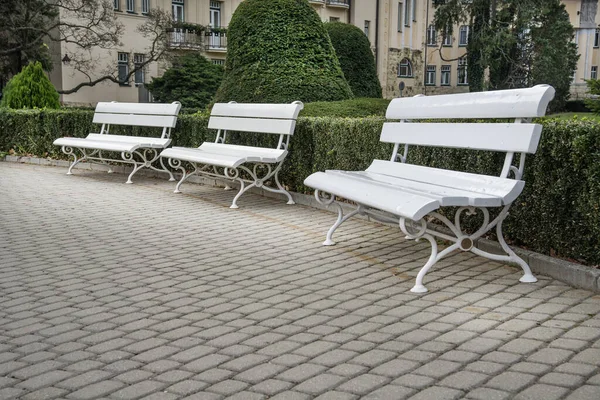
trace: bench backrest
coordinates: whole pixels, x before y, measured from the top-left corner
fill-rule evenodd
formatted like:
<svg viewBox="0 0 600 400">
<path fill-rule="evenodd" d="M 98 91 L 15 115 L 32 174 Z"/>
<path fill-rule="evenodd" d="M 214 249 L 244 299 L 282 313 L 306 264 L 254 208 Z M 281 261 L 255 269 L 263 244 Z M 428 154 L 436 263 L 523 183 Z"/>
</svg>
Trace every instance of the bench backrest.
<svg viewBox="0 0 600 400">
<path fill-rule="evenodd" d="M 413 145 L 460 148 L 506 152 L 505 162 L 500 177 L 507 177 L 512 170 L 516 179 L 520 179 L 523 171 L 525 155 L 536 151 L 541 135 L 542 126 L 530 123 L 530 118 L 544 116 L 549 102 L 553 99 L 555 91 L 550 85 L 538 85 L 531 88 L 432 96 L 419 95 L 409 98 L 398 98 L 391 101 L 386 113 L 386 118 L 401 121 L 384 123 L 380 141 L 395 144 L 391 161 L 406 162 L 409 145 Z M 482 123 L 460 122 L 439 123 L 433 122 L 409 122 L 416 119 L 514 119 L 514 123 Z M 522 153 L 519 168 L 512 166 L 514 153 Z M 403 156 L 398 154 L 400 143 L 405 145 Z"/>
<path fill-rule="evenodd" d="M 136 126 L 159 127 L 164 129 L 160 138 L 169 138 L 171 129 L 176 125 L 177 117 L 182 105 L 178 102 L 174 102 L 169 104 L 155 103 L 130 103 L 108 102 L 99 102 L 96 107 L 93 119 L 94 123 L 102 124 L 102 128 L 100 134 L 108 134 L 110 125 L 125 125 Z"/>
<path fill-rule="evenodd" d="M 216 103 L 213 107 L 209 121 L 208 128 L 218 130 L 217 137 L 215 142 L 220 143 L 225 143 L 227 131 L 249 132 L 275 134 L 280 134 L 278 148 L 286 148 L 289 143 L 289 136 L 294 133 L 297 118 L 299 113 L 303 108 L 303 103 L 298 100 L 290 104 L 267 104 L 263 103 L 249 104 L 239 104 L 234 102 L 226 103 Z M 284 144 L 284 136 L 286 139 Z"/>
</svg>

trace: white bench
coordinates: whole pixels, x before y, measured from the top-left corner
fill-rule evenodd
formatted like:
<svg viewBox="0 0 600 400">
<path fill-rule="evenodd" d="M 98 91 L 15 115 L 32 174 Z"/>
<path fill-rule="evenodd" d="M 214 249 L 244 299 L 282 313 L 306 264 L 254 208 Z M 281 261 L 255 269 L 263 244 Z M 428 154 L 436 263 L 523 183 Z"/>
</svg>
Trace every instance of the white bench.
<svg viewBox="0 0 600 400">
<path fill-rule="evenodd" d="M 391 161 L 376 160 L 364 171 L 330 171 L 313 173 L 303 183 L 314 188 L 317 201 L 328 206 L 334 203 L 338 208 L 338 219 L 328 231 L 324 245 L 333 245 L 332 234 L 346 220 L 356 214 L 365 214 L 381 221 L 397 223 L 408 239 L 427 239 L 432 245 L 432 254 L 418 274 L 412 292 L 427 292 L 422 282 L 425 275 L 435 263 L 455 250 L 469 251 L 493 260 L 517 263 L 524 270 L 520 282 L 537 282 L 528 265 L 509 248 L 502 235 L 502 224 L 511 205 L 524 188 L 522 178 L 526 153 L 535 153 L 543 127 L 530 123 L 530 118 L 543 116 L 555 92 L 551 86 L 539 85 L 532 88 L 474 93 L 404 98 L 393 99 L 387 110 L 386 118 L 400 122 L 384 122 L 380 141 L 394 144 Z M 503 167 L 499 177 L 441 169 L 407 163 L 408 145 L 431 146 L 495 151 L 506 153 Z M 495 227 L 500 245 L 507 255 L 492 254 L 474 247 L 474 242 Z M 463 211 L 473 215 L 478 210 L 483 214 L 483 224 L 475 233 L 464 233 L 460 222 Z M 515 123 L 435 122 L 415 122 L 409 120 L 424 119 L 455 119 L 513 118 Z M 341 206 L 334 201 L 335 195 L 357 203 L 356 209 L 344 216 Z M 433 217 L 448 227 L 452 235 L 428 228 L 427 221 Z M 454 222 L 435 211 L 445 206 L 457 207 Z M 438 252 L 435 236 L 453 242 L 450 246 Z M 488 207 L 501 207 L 499 215 L 490 221 Z M 512 165 L 515 152 L 520 154 L 518 166 Z M 399 154 L 400 144 L 404 144 L 404 151 Z"/>
<path fill-rule="evenodd" d="M 93 123 L 102 124 L 100 133 L 91 133 L 85 138 L 64 137 L 55 140 L 54 145 L 62 146 L 62 151 L 66 154 L 75 157 L 66 174 L 71 175 L 73 167 L 81 161 L 104 164 L 109 166 L 109 173 L 113 172 L 108 161 L 132 164 L 134 167 L 126 183 L 130 184 L 132 176 L 139 170 L 144 167 L 169 174 L 171 182 L 175 180 L 172 174 L 160 160 L 161 168 L 154 167 L 153 163 L 158 160 L 160 151 L 168 146 L 171 142 L 170 136 L 171 128 L 175 127 L 177 116 L 181 107 L 179 101 L 170 104 L 101 102 L 96 105 Z M 129 136 L 109 134 L 110 125 L 124 125 L 162 128 L 161 138 L 153 137 Z M 122 159 L 105 157 L 105 152 L 119 152 Z M 73 149 L 78 149 L 82 156 L 78 158 Z"/>
<path fill-rule="evenodd" d="M 279 182 L 278 175 L 284 160 L 288 153 L 289 140 L 294 131 L 298 114 L 303 108 L 303 104 L 298 101 L 289 104 L 238 104 L 234 102 L 215 104 L 212 110 L 208 127 L 217 130 L 216 142 L 204 142 L 199 148 L 172 147 L 163 151 L 160 156 L 168 159 L 169 165 L 182 171 L 182 179 L 177 183 L 174 193 L 180 193 L 180 185 L 191 176 L 198 175 L 239 182 L 240 188 L 232 203 L 231 208 L 238 208 L 237 201 L 242 194 L 253 187 L 261 187 L 269 191 L 286 195 L 288 199 L 288 204 L 294 204 L 291 196 Z M 279 134 L 279 140 L 276 148 L 255 147 L 230 144 L 226 144 L 228 131 L 249 132 L 273 134 Z M 278 188 L 269 187 L 263 184 L 272 179 Z M 186 162 L 194 168 L 189 173 L 182 162 Z M 245 165 L 252 164 L 252 168 Z"/>
</svg>

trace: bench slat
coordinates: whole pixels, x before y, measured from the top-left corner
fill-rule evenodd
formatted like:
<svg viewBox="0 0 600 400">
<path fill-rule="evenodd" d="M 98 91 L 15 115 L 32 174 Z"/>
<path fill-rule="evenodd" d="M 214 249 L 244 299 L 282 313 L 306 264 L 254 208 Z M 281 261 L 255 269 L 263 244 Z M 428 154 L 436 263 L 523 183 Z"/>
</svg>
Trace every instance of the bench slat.
<svg viewBox="0 0 600 400">
<path fill-rule="evenodd" d="M 147 115 L 123 114 L 109 114 L 95 113 L 93 119 L 93 123 L 102 124 L 129 125 L 137 126 L 160 127 L 168 127 L 172 128 L 175 127 L 177 116 Z"/>
<path fill-rule="evenodd" d="M 238 118 L 210 116 L 208 128 L 213 129 L 217 129 L 248 132 L 258 132 L 274 134 L 280 134 L 291 135 L 293 134 L 296 122 L 295 120 L 261 119 L 255 118 Z"/>
<path fill-rule="evenodd" d="M 246 117 L 253 118 L 297 119 L 299 113 L 303 108 L 302 103 L 294 104 L 268 104 L 268 108 L 263 104 L 248 104 L 226 103 L 216 103 L 211 111 L 211 115 L 216 116 Z"/>
<path fill-rule="evenodd" d="M 441 206 L 461 206 L 466 205 L 488 207 L 502 206 L 502 199 L 496 196 L 471 192 L 459 189 L 439 186 L 421 182 L 415 181 L 364 171 L 350 171 L 326 170 L 327 174 L 340 175 L 370 183 L 399 188 L 415 194 L 424 194 L 430 197 L 435 198 L 439 201 Z"/>
<path fill-rule="evenodd" d="M 260 161 L 273 163 L 281 161 L 287 154 L 286 150 L 257 147 L 227 144 L 206 142 L 198 148 L 204 151 L 216 154 L 222 154 L 240 157 L 249 157 L 260 158 Z"/>
<path fill-rule="evenodd" d="M 554 96 L 555 90 L 549 85 L 538 85 L 532 88 L 470 93 L 429 96 L 418 96 L 393 99 L 388 107 L 386 114 L 386 119 L 429 119 L 452 118 L 527 118 L 544 116 L 548 104 Z"/>
<path fill-rule="evenodd" d="M 438 199 L 422 194 L 410 193 L 398 188 L 388 187 L 367 182 L 362 182 L 358 180 L 338 174 L 334 174 L 318 172 L 311 175 L 304 181 L 305 185 L 321 190 L 325 192 L 332 193 L 361 204 L 414 220 L 418 220 L 428 213 L 437 209 L 441 206 Z"/>
<path fill-rule="evenodd" d="M 76 148 L 91 149 L 120 152 L 131 152 L 141 147 L 152 147 L 137 143 L 115 142 L 101 140 L 101 141 L 79 138 L 61 138 L 54 141 L 53 145 L 63 146 L 67 146 Z"/>
<path fill-rule="evenodd" d="M 178 102 L 169 104 L 149 103 L 130 103 L 108 102 L 99 102 L 96 107 L 95 112 L 98 113 L 121 114 L 161 115 L 175 116 L 179 113 L 181 106 Z"/>
<path fill-rule="evenodd" d="M 535 153 L 541 136 L 542 126 L 537 124 L 497 123 L 407 123 L 390 122 L 384 123 L 380 140 L 383 142 L 442 147 L 475 149 L 482 150 Z"/>
<path fill-rule="evenodd" d="M 221 167 L 235 168 L 236 167 L 245 161 L 239 157 L 227 155 L 210 153 L 196 148 L 196 149 L 180 147 L 174 147 L 163 150 L 160 155 L 161 157 L 170 158 L 191 162 L 196 162 L 196 163 L 213 165 Z"/>
<path fill-rule="evenodd" d="M 421 166 L 395 162 L 379 160 L 374 160 L 366 171 L 424 183 L 463 190 L 477 194 L 489 195 L 501 198 L 504 204 L 512 203 L 522 191 L 524 186 L 525 181 L 497 177 Z"/>
<path fill-rule="evenodd" d="M 125 143 L 144 144 L 144 147 L 162 148 L 167 147 L 170 143 L 172 139 L 164 139 L 152 137 L 138 137 L 118 135 L 108 134 L 100 134 L 90 133 L 87 137 L 87 139 L 96 141 L 100 141 L 119 142 Z"/>
</svg>

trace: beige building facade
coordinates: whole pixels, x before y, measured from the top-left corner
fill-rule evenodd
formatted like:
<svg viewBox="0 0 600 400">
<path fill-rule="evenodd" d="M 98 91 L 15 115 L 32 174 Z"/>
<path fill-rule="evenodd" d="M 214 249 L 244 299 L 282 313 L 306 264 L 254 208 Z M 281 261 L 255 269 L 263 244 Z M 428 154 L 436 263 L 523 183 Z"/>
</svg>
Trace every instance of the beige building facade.
<svg viewBox="0 0 600 400">
<path fill-rule="evenodd" d="M 454 26 L 451 34 L 438 33 L 432 25 L 435 9 L 432 0 L 308 0 L 323 22 L 336 21 L 356 25 L 368 36 L 375 58 L 384 97 L 389 98 L 419 94 L 442 94 L 468 91 L 467 59 L 465 55 L 469 32 L 468 25 Z M 224 64 L 227 52 L 227 38 L 226 29 L 235 10 L 243 0 L 114 0 L 115 14 L 126 30 L 118 49 L 92 51 L 91 55 L 96 61 L 94 70 L 85 71 L 91 76 L 112 72 L 116 76 L 124 76 L 143 60 L 151 42 L 137 31 L 138 26 L 146 21 L 149 9 L 159 8 L 171 13 L 174 20 L 185 26 L 168 33 L 170 48 L 183 51 L 200 51 L 214 63 Z M 581 55 L 573 84 L 574 97 L 585 94 L 585 79 L 596 78 L 600 62 L 597 0 L 563 0 L 576 30 L 576 40 Z M 74 93 L 60 96 L 64 104 L 92 105 L 100 101 L 146 102 L 152 99 L 143 84 L 160 75 L 167 66 L 154 62 L 121 84 L 105 82 L 92 87 L 85 87 Z M 63 44 L 60 48 L 54 49 L 55 69 L 49 76 L 58 89 L 68 90 L 87 78 L 83 73 L 75 71 L 67 60 L 74 50 Z M 189 27 L 194 24 L 206 27 L 204 31 L 195 31 Z"/>
</svg>

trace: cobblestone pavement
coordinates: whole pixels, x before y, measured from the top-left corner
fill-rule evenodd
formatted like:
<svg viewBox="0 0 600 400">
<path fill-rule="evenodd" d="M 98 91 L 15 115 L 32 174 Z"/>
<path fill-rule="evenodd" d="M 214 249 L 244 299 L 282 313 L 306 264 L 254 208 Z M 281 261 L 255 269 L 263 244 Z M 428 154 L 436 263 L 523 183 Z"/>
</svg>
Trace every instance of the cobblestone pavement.
<svg viewBox="0 0 600 400">
<path fill-rule="evenodd" d="M 537 284 L 520 284 L 518 270 L 461 252 L 440 263 L 425 278 L 430 292 L 420 296 L 408 292 L 418 270 L 429 255 L 428 244 L 404 242 L 398 229 L 357 219 L 340 228 L 334 248 L 320 245 L 335 216 L 330 213 L 253 195 L 243 196 L 238 211 L 227 208 L 234 193 L 195 184 L 183 185 L 185 195 L 172 194 L 173 182 L 139 177 L 135 185 L 124 185 L 124 175 L 77 170 L 74 176 L 65 176 L 65 169 L 0 162 L 0 399 L 93 399 L 315 399 L 539 399 L 600 400 L 600 297 L 541 276 Z"/>
</svg>

